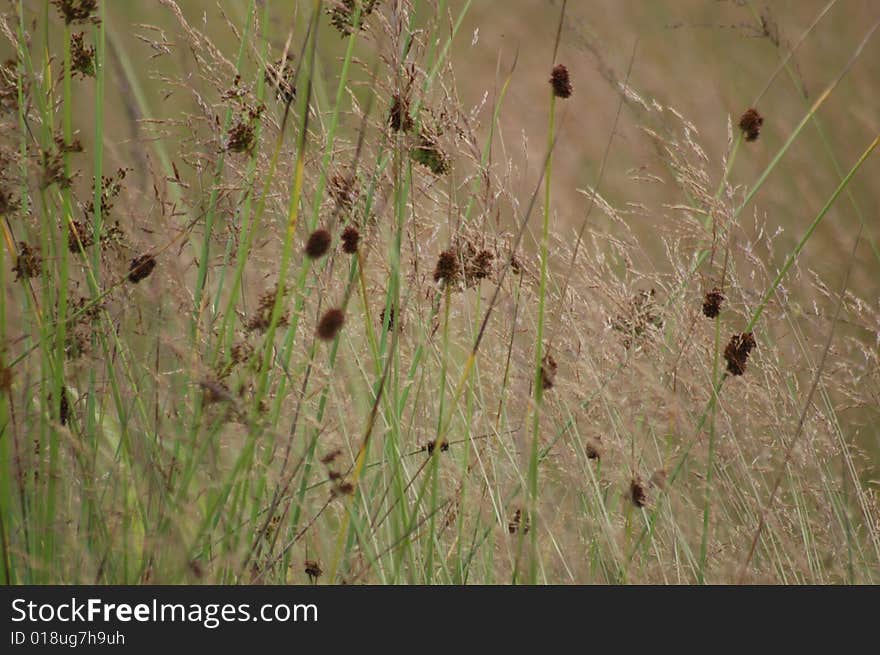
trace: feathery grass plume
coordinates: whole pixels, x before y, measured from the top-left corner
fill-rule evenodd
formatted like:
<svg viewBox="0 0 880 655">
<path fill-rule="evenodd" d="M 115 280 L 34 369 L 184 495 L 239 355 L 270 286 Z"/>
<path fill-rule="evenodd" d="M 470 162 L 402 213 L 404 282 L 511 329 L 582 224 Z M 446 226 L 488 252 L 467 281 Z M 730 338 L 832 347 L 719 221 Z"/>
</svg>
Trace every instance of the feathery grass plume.
<svg viewBox="0 0 880 655">
<path fill-rule="evenodd" d="M 612 322 L 612 328 L 624 334 L 624 347 L 629 348 L 647 332 L 651 327 L 660 329 L 664 324 L 654 299 L 656 294 L 653 288 L 649 291 L 640 291 L 632 298 L 626 311 L 619 314 Z"/>
<path fill-rule="evenodd" d="M 442 280 L 445 284 L 450 285 L 454 284 L 458 279 L 460 274 L 460 267 L 458 255 L 455 249 L 450 248 L 440 253 L 434 271 L 433 278 L 436 283 Z"/>
<path fill-rule="evenodd" d="M 19 253 L 16 260 L 16 263 L 12 270 L 16 273 L 16 282 L 20 279 L 28 279 L 38 277 L 42 271 L 42 257 L 38 248 L 32 247 L 25 242 L 19 242 Z"/>
<path fill-rule="evenodd" d="M 734 334 L 731 338 L 726 347 L 724 353 L 724 357 L 727 363 L 727 370 L 732 375 L 739 376 L 744 374 L 750 352 L 757 346 L 752 331 L 740 334 Z"/>
<path fill-rule="evenodd" d="M 352 255 L 356 253 L 358 249 L 360 238 L 359 230 L 354 225 L 348 225 L 343 231 L 341 235 L 341 246 L 344 253 Z"/>
<path fill-rule="evenodd" d="M 129 266 L 129 270 L 127 278 L 131 283 L 137 283 L 151 275 L 156 265 L 155 257 L 151 254 L 147 253 L 136 257 L 132 259 Z"/>
<path fill-rule="evenodd" d="M 56 6 L 66 24 L 87 23 L 99 24 L 99 18 L 93 15 L 98 6 L 98 0 L 52 0 L 52 4 Z"/>
<path fill-rule="evenodd" d="M 339 308 L 334 308 L 326 311 L 322 316 L 318 323 L 316 333 L 319 338 L 325 341 L 333 340 L 343 326 L 345 321 L 345 315 L 343 310 Z"/>
<path fill-rule="evenodd" d="M 330 247 L 332 239 L 330 232 L 324 228 L 318 228 L 311 233 L 308 238 L 304 249 L 305 255 L 311 259 L 317 259 L 324 256 L 328 251 Z"/>
<path fill-rule="evenodd" d="M 572 94 L 573 89 L 571 84 L 569 72 L 566 66 L 562 64 L 557 64 L 552 70 L 550 81 L 555 96 L 562 99 L 569 98 Z"/>
<path fill-rule="evenodd" d="M 280 58 L 272 64 L 267 64 L 264 74 L 264 78 L 267 84 L 275 90 L 276 98 L 283 103 L 287 104 L 293 101 L 296 97 L 296 89 L 295 85 L 296 71 L 293 55 L 289 53 L 284 61 Z"/>
<path fill-rule="evenodd" d="M 638 508 L 646 507 L 647 501 L 647 493 L 644 485 L 639 476 L 634 476 L 631 480 L 629 487 L 629 498 L 633 505 Z"/>
<path fill-rule="evenodd" d="M 709 318 L 716 318 L 719 314 L 725 297 L 719 288 L 715 287 L 710 291 L 706 293 L 702 307 L 702 311 L 705 316 Z"/>
<path fill-rule="evenodd" d="M 746 141 L 753 142 L 759 138 L 761 128 L 764 119 L 755 108 L 750 108 L 744 112 L 739 121 L 739 128 L 744 133 Z"/>
<path fill-rule="evenodd" d="M 94 62 L 95 54 L 95 46 L 89 46 L 84 44 L 84 33 L 80 32 L 71 35 L 71 69 L 74 74 L 78 74 L 82 80 L 88 77 L 95 77 L 95 66 Z"/>
</svg>

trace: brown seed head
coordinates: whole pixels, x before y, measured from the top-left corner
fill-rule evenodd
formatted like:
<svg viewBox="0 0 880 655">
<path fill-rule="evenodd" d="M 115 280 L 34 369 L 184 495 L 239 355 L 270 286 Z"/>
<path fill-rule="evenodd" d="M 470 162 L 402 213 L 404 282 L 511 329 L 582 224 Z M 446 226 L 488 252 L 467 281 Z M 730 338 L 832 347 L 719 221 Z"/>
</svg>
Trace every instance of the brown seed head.
<svg viewBox="0 0 880 655">
<path fill-rule="evenodd" d="M 749 108 L 741 117 L 739 123 L 739 128 L 744 132 L 746 141 L 751 142 L 757 140 L 760 134 L 760 130 L 763 123 L 763 118 L 755 108 Z"/>
<path fill-rule="evenodd" d="M 555 96 L 559 98 L 569 98 L 572 93 L 572 86 L 567 68 L 562 64 L 558 64 L 553 68 L 550 82 Z"/>
<path fill-rule="evenodd" d="M 321 318 L 318 324 L 316 332 L 318 337 L 323 340 L 329 341 L 334 339 L 342 327 L 345 321 L 345 316 L 342 309 L 335 308 L 326 311 Z"/>
<path fill-rule="evenodd" d="M 20 251 L 17 257 L 15 266 L 12 268 L 16 273 L 16 281 L 20 279 L 28 279 L 36 277 L 40 275 L 42 271 L 42 258 L 40 252 L 35 248 L 33 248 L 24 242 L 20 242 Z"/>
<path fill-rule="evenodd" d="M 309 235 L 305 248 L 305 254 L 312 259 L 317 259 L 323 256 L 328 252 L 332 239 L 330 232 L 324 228 L 318 228 Z"/>
<path fill-rule="evenodd" d="M 342 251 L 347 254 L 354 254 L 357 252 L 360 238 L 359 230 L 354 225 L 348 225 L 343 231 L 341 235 Z"/>
<path fill-rule="evenodd" d="M 541 367 L 541 380 L 542 388 L 545 390 L 551 389 L 554 385 L 558 366 L 557 363 L 550 353 L 547 353 L 543 359 Z"/>
<path fill-rule="evenodd" d="M 150 254 L 143 254 L 131 260 L 128 276 L 128 280 L 133 283 L 137 283 L 149 276 L 153 271 L 156 265 L 156 261 L 154 256 Z"/>
<path fill-rule="evenodd" d="M 709 318 L 714 318 L 718 316 L 720 312 L 721 306 L 725 298 L 723 294 L 719 288 L 715 287 L 710 291 L 706 293 L 702 309 L 704 315 Z"/>
<path fill-rule="evenodd" d="M 634 506 L 641 508 L 645 506 L 647 502 L 647 494 L 644 486 L 641 480 L 638 476 L 632 478 L 629 489 L 630 499 Z"/>
<path fill-rule="evenodd" d="M 322 575 L 323 571 L 318 562 L 314 560 L 305 560 L 305 566 L 304 571 L 310 579 L 312 583 L 315 583 L 320 576 Z"/>
<path fill-rule="evenodd" d="M 734 334 L 731 338 L 725 349 L 724 356 L 727 363 L 727 371 L 732 375 L 739 376 L 744 374 L 748 358 L 751 351 L 755 348 L 756 344 L 753 333 L 749 332 L 748 333 Z"/>
<path fill-rule="evenodd" d="M 435 269 L 434 276 L 435 283 L 443 280 L 446 284 L 451 284 L 455 282 L 459 276 L 460 268 L 457 254 L 454 249 L 449 249 L 440 253 Z"/>
</svg>

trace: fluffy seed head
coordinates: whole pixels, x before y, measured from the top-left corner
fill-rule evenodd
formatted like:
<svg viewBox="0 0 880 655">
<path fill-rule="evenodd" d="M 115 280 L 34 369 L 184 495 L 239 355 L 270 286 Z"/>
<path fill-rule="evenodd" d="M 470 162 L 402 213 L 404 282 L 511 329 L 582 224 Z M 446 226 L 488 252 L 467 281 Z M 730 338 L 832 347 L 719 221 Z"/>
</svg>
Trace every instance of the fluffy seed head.
<svg viewBox="0 0 880 655">
<path fill-rule="evenodd" d="M 308 257 L 312 259 L 317 259 L 325 255 L 329 249 L 332 239 L 329 231 L 323 228 L 319 228 L 310 234 L 305 247 L 305 252 Z"/>
<path fill-rule="evenodd" d="M 750 142 L 757 140 L 760 134 L 760 130 L 763 123 L 763 118 L 755 108 L 749 108 L 741 117 L 739 123 L 740 129 L 744 132 L 746 141 Z"/>
<path fill-rule="evenodd" d="M 572 93 L 572 86 L 567 68 L 562 64 L 558 64 L 553 68 L 550 82 L 555 96 L 559 98 L 569 98 Z"/>
<path fill-rule="evenodd" d="M 723 294 L 719 288 L 715 287 L 710 291 L 706 293 L 703 304 L 702 309 L 704 315 L 709 318 L 714 318 L 718 316 L 720 312 L 721 306 L 725 298 Z"/>
<path fill-rule="evenodd" d="M 342 251 L 347 254 L 354 254 L 357 252 L 360 238 L 360 234 L 357 228 L 352 225 L 348 225 L 343 231 L 341 235 Z"/>
<path fill-rule="evenodd" d="M 145 254 L 134 258 L 130 264 L 128 276 L 128 280 L 133 283 L 137 283 L 149 276 L 156 266 L 156 261 L 154 256 L 150 254 Z"/>
<path fill-rule="evenodd" d="M 321 340 L 329 341 L 335 338 L 345 321 L 345 316 L 343 310 L 336 308 L 325 311 L 317 326 L 317 335 Z"/>
<path fill-rule="evenodd" d="M 724 356 L 727 363 L 727 370 L 732 375 L 739 376 L 744 374 L 748 358 L 751 350 L 755 348 L 756 344 L 753 333 L 749 332 L 748 333 L 734 334 L 727 345 L 724 352 Z"/>
</svg>

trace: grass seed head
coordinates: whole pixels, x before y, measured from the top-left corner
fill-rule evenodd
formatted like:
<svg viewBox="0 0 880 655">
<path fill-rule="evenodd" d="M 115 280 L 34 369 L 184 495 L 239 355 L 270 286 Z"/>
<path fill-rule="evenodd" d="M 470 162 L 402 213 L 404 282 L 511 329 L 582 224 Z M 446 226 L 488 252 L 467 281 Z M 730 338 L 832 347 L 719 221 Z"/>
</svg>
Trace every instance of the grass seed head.
<svg viewBox="0 0 880 655">
<path fill-rule="evenodd" d="M 725 349 L 724 356 L 727 363 L 727 369 L 730 374 L 737 376 L 743 375 L 746 369 L 747 361 L 751 351 L 755 348 L 756 344 L 752 331 L 747 333 L 735 334 L 732 336 Z"/>
<path fill-rule="evenodd" d="M 153 255 L 148 253 L 138 256 L 131 260 L 129 268 L 128 280 L 135 284 L 148 277 L 153 271 L 156 265 L 156 261 Z"/>
<path fill-rule="evenodd" d="M 750 108 L 740 117 L 739 126 L 745 136 L 746 141 L 751 142 L 759 139 L 761 127 L 763 123 L 763 118 L 755 108 Z"/>
<path fill-rule="evenodd" d="M 17 257 L 13 270 L 16 274 L 16 281 L 20 279 L 29 279 L 37 277 L 42 273 L 42 257 L 38 249 L 32 247 L 24 242 L 20 242 L 20 251 Z"/>
<path fill-rule="evenodd" d="M 553 68 L 550 80 L 554 95 L 559 98 L 565 99 L 570 97 L 573 91 L 568 69 L 564 64 L 558 64 Z"/>
<path fill-rule="evenodd" d="M 309 235 L 305 247 L 305 254 L 312 259 L 317 259 L 324 256 L 328 251 L 330 247 L 332 239 L 330 232 L 324 228 L 318 228 Z"/>
<path fill-rule="evenodd" d="M 710 291 L 706 293 L 702 307 L 703 314 L 709 318 L 715 318 L 720 314 L 720 310 L 725 297 L 719 288 L 715 287 Z"/>
<path fill-rule="evenodd" d="M 353 255 L 357 252 L 360 238 L 359 230 L 354 225 L 349 225 L 342 231 L 341 238 L 342 249 L 344 253 Z"/>
<path fill-rule="evenodd" d="M 638 476 L 634 476 L 630 482 L 629 491 L 630 500 L 635 507 L 642 508 L 647 504 L 647 495 L 645 487 L 641 480 Z"/>
<path fill-rule="evenodd" d="M 343 326 L 345 321 L 345 315 L 342 309 L 336 308 L 325 311 L 318 323 L 316 334 L 319 338 L 325 341 L 333 340 Z"/>
<path fill-rule="evenodd" d="M 440 253 L 437 261 L 433 277 L 436 282 L 444 281 L 447 285 L 455 283 L 459 277 L 460 267 L 457 252 L 453 249 L 448 249 Z"/>
</svg>

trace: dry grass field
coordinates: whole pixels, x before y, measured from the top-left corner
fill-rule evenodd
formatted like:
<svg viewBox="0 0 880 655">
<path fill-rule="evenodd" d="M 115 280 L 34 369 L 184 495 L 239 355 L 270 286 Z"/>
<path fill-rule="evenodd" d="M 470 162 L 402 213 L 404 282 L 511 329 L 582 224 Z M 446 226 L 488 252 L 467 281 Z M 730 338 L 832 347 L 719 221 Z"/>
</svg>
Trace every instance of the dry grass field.
<svg viewBox="0 0 880 655">
<path fill-rule="evenodd" d="M 532 0 L 4 0 L 0 13 L 0 206 L 3 230 L 0 268 L 0 578 L 5 584 L 475 584 L 870 584 L 880 582 L 880 205 L 875 181 L 880 178 L 880 7 L 869 0 L 794 1 L 698 0 L 647 2 Z"/>
</svg>

